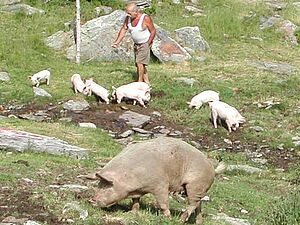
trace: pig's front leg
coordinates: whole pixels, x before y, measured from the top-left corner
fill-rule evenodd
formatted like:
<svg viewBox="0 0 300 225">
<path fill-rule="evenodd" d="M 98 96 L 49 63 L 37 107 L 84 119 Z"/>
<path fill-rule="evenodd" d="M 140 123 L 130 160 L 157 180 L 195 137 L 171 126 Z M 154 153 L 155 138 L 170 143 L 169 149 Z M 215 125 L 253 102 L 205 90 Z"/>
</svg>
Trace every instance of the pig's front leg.
<svg viewBox="0 0 300 225">
<path fill-rule="evenodd" d="M 147 108 L 144 103 L 142 99 L 143 98 L 138 98 L 137 100 L 141 106 L 144 106 L 142 107 Z"/>
<path fill-rule="evenodd" d="M 218 115 L 216 111 L 214 110 L 212 110 L 211 115 L 214 126 L 214 128 L 217 128 L 217 119 Z"/>
<path fill-rule="evenodd" d="M 231 127 L 231 123 L 227 118 L 226 122 L 228 129 L 229 133 L 231 133 L 232 132 Z"/>
<path fill-rule="evenodd" d="M 132 207 L 132 212 L 134 212 L 134 213 L 138 211 L 140 207 L 140 198 L 139 197 L 137 198 L 132 198 L 133 202 Z"/>
</svg>

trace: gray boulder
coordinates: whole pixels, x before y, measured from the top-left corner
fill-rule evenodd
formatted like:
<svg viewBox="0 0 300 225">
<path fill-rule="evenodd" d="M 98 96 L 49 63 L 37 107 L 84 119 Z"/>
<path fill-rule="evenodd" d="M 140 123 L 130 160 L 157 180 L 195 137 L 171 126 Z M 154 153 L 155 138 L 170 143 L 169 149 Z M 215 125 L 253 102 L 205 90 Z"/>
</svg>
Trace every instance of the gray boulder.
<svg viewBox="0 0 300 225">
<path fill-rule="evenodd" d="M 184 47 L 188 47 L 194 50 L 205 51 L 209 50 L 210 48 L 208 44 L 201 35 L 199 27 L 195 26 L 196 27 L 185 27 L 175 30 L 176 36 L 179 41 L 179 43 L 183 45 Z"/>
<path fill-rule="evenodd" d="M 30 16 L 37 13 L 42 14 L 46 13 L 45 12 L 44 10 L 38 9 L 30 6 L 26 4 L 11 4 L 9 5 L 5 5 L 0 8 L 0 11 L 2 11 L 14 13 L 21 13 L 19 12 L 26 14 L 26 15 Z"/>
<path fill-rule="evenodd" d="M 84 24 L 81 28 L 81 61 L 88 61 L 92 60 L 97 61 L 129 61 L 134 59 L 133 50 L 133 44 L 130 38 L 129 34 L 126 35 L 120 47 L 116 49 L 111 47 L 113 40 L 115 40 L 117 34 L 122 25 L 126 15 L 124 11 L 120 10 L 116 10 L 110 14 L 91 20 Z M 74 41 L 73 43 L 67 50 L 67 58 L 71 60 L 75 60 L 76 50 L 76 46 Z M 73 36 L 73 32 L 70 30 L 70 36 Z"/>
<path fill-rule="evenodd" d="M 152 51 L 155 56 L 162 62 L 182 62 L 191 59 L 191 57 L 189 53 L 174 40 L 169 36 L 167 32 L 160 27 L 156 25 L 155 24 L 157 32 L 152 47 Z"/>
<path fill-rule="evenodd" d="M 121 27 L 126 16 L 125 12 L 121 10 L 117 10 L 109 14 L 89 21 L 81 26 L 81 61 L 134 61 L 133 47 L 133 43 L 129 33 L 127 33 L 119 48 L 112 48 L 111 45 L 115 39 Z M 184 48 L 183 48 L 175 41 L 160 27 L 157 26 L 157 33 L 152 46 L 152 53 L 162 62 L 181 62 L 190 59 L 191 57 Z M 45 41 L 47 46 L 51 47 L 57 50 L 66 50 L 67 58 L 73 61 L 75 60 L 76 51 L 76 47 L 74 39 L 74 32 L 72 31 L 65 32 L 59 31 L 46 39 Z"/>
<path fill-rule="evenodd" d="M 16 4 L 21 2 L 21 0 L 0 0 L 0 6 L 3 5 L 9 5 Z"/>
</svg>

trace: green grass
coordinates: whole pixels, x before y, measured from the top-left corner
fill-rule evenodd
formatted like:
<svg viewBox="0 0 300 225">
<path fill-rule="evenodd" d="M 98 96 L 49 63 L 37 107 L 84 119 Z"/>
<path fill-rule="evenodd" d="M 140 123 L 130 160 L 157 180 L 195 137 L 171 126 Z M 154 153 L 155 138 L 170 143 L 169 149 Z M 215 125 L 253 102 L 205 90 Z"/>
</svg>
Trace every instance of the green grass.
<svg viewBox="0 0 300 225">
<path fill-rule="evenodd" d="M 282 143 L 287 150 L 294 148 L 292 137 L 299 136 L 300 116 L 294 112 L 299 105 L 300 80 L 299 71 L 299 46 L 292 46 L 284 41 L 281 33 L 272 28 L 263 31 L 259 29 L 260 16 L 271 16 L 274 12 L 262 4 L 245 4 L 244 1 L 220 0 L 215 1 L 203 0 L 199 4 L 206 16 L 196 17 L 185 11 L 183 5 L 174 5 L 165 0 L 162 6 L 156 6 L 153 18 L 156 23 L 167 30 L 171 31 L 184 26 L 199 26 L 212 51 L 198 54 L 207 58 L 204 62 L 191 61 L 185 64 L 161 64 L 154 61 L 148 66 L 153 92 L 164 92 L 163 97 L 153 97 L 149 108 L 158 109 L 167 119 L 192 129 L 197 136 L 214 140 L 218 145 L 226 139 L 239 140 L 243 144 L 252 146 L 268 144 L 274 150 Z M 8 71 L 12 81 L 6 83 L 0 82 L 0 105 L 30 103 L 43 104 L 51 102 L 53 104 L 75 98 L 70 83 L 70 78 L 73 73 L 79 73 L 85 78 L 91 77 L 108 88 L 131 82 L 136 69 L 133 63 L 101 62 L 90 62 L 77 65 L 67 60 L 62 52 L 57 52 L 45 46 L 43 39 L 60 30 L 64 30 L 64 23 L 74 19 L 76 2 L 53 0 L 46 4 L 41 1 L 28 0 L 27 3 L 45 10 L 45 15 L 26 16 L 22 14 L 0 13 L 0 71 Z M 0 120 L 0 127 L 7 127 L 55 137 L 90 150 L 86 159 L 80 161 L 62 156 L 54 156 L 32 152 L 20 153 L 9 153 L 0 150 L 0 187 L 13 187 L 15 192 L 21 191 L 21 178 L 32 179 L 37 185 L 30 190 L 32 204 L 36 203 L 35 196 L 41 196 L 40 202 L 49 213 L 60 216 L 66 203 L 75 201 L 90 213 L 84 224 L 99 224 L 99 220 L 106 214 L 124 219 L 130 224 L 179 224 L 179 212 L 185 205 L 171 199 L 172 221 L 167 220 L 156 210 L 154 196 L 145 196 L 142 201 L 142 209 L 136 216 L 128 212 L 130 200 L 121 201 L 119 208 L 107 211 L 92 207 L 87 201 L 91 191 L 82 193 L 82 197 L 78 198 L 73 192 L 48 190 L 47 186 L 57 182 L 78 182 L 77 175 L 94 172 L 99 159 L 113 157 L 121 151 L 121 146 L 99 129 L 93 130 L 81 128 L 69 123 L 38 123 L 16 119 Z M 266 215 L 272 217 L 267 220 L 272 224 L 297 224 L 299 206 L 295 200 L 299 197 L 295 190 L 299 182 L 299 164 L 295 165 L 285 172 L 278 172 L 272 165 L 266 165 L 262 169 L 271 169 L 260 175 L 251 175 L 235 172 L 223 174 L 229 179 L 217 178 L 209 193 L 211 201 L 203 204 L 204 218 L 204 225 L 212 225 L 218 223 L 211 219 L 211 213 L 224 212 L 230 216 L 248 219 L 253 224 L 266 224 Z M 237 133 L 230 134 L 223 128 L 213 129 L 208 108 L 204 107 L 198 110 L 189 110 L 186 102 L 199 92 L 209 89 L 219 91 L 222 100 L 238 108 L 248 120 Z M 41 86 L 54 96 L 51 100 L 34 98 L 27 76 L 46 68 L 51 69 L 52 77 L 49 86 Z M 254 60 L 287 63 L 296 67 L 297 71 L 290 75 L 279 75 L 249 67 L 248 62 Z M 216 150 L 223 146 L 211 147 L 209 154 L 213 157 L 220 157 L 229 164 L 244 164 L 260 167 L 248 159 L 243 153 L 232 153 Z M 120 1 L 81 1 L 83 21 L 91 20 L 95 14 L 94 7 L 101 5 L 109 5 L 116 9 L 123 8 L 124 4 Z M 299 15 L 291 5 L 291 1 L 284 1 L 289 3 L 287 8 L 277 13 L 299 25 Z M 174 80 L 183 76 L 195 78 L 198 82 L 192 88 Z M 273 98 L 281 103 L 269 109 L 258 108 L 257 104 Z M 62 217 L 74 219 L 74 224 L 83 224 L 77 212 L 72 211 Z M 265 130 L 258 133 L 252 130 L 250 126 L 260 126 Z M 261 37 L 263 41 L 252 40 L 251 37 Z M 245 208 L 249 213 L 244 215 L 239 212 Z M 86 98 L 89 102 L 93 102 L 95 98 Z M 233 92 L 237 87 L 240 93 Z M 15 217 L 22 216 L 18 211 Z M 294 149 L 299 155 L 299 149 Z"/>
</svg>

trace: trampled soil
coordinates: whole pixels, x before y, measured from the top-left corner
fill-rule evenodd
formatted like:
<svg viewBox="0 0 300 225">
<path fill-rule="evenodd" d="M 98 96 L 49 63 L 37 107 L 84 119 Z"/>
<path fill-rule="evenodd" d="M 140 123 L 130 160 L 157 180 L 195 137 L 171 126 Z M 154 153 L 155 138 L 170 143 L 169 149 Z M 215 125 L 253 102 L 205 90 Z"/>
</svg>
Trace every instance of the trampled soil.
<svg viewBox="0 0 300 225">
<path fill-rule="evenodd" d="M 0 115 L 6 116 L 11 115 L 18 116 L 24 114 L 33 114 L 40 111 L 46 112 L 48 117 L 45 121 L 52 122 L 57 121 L 63 117 L 68 117 L 72 118 L 72 123 L 87 122 L 94 123 L 97 127 L 120 134 L 130 128 L 125 121 L 120 120 L 119 116 L 127 110 L 130 110 L 145 115 L 149 115 L 154 111 L 160 111 L 151 107 L 145 108 L 124 103 L 118 104 L 108 104 L 110 105 L 96 103 L 92 104 L 90 109 L 76 113 L 62 110 L 62 105 L 51 105 L 53 104 L 37 105 L 32 103 L 19 107 L 13 107 L 5 106 L 0 109 Z M 294 152 L 287 149 L 280 150 L 276 149 L 271 149 L 259 148 L 260 143 L 245 143 L 239 142 L 239 131 L 231 134 L 230 139 L 234 144 L 228 144 L 221 138 L 214 136 L 198 136 L 193 133 L 192 129 L 174 123 L 162 115 L 159 119 L 151 120 L 143 129 L 151 131 L 158 126 L 163 126 L 171 131 L 182 131 L 181 137 L 186 140 L 190 141 L 194 141 L 198 143 L 204 151 L 209 151 L 213 149 L 224 149 L 231 152 L 242 152 L 246 150 L 254 152 L 260 149 L 259 153 L 261 153 L 263 158 L 267 159 L 269 163 L 278 168 L 287 169 L 292 162 L 299 161 L 299 156 Z M 39 199 L 34 200 L 34 204 L 30 200 L 34 194 L 31 187 L 20 184 L 18 190 L 13 190 L 0 187 L 0 222 L 9 216 L 14 215 L 18 215 L 18 219 L 23 218 L 38 221 L 44 221 L 50 224 L 66 224 L 68 223 L 57 215 L 51 214 L 51 210 L 45 209 L 42 203 Z M 77 198 L 81 198 L 79 193 Z"/>
</svg>

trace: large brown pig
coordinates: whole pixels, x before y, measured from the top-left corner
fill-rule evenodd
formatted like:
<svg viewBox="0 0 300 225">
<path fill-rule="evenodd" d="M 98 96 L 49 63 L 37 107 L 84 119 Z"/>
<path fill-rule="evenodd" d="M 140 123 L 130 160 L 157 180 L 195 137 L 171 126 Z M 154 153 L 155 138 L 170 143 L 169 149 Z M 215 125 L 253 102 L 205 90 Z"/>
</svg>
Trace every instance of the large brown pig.
<svg viewBox="0 0 300 225">
<path fill-rule="evenodd" d="M 113 205 L 121 200 L 129 197 L 133 199 L 133 210 L 139 209 L 139 198 L 148 193 L 152 193 L 155 197 L 159 206 L 165 216 L 170 217 L 168 201 L 168 196 L 169 192 L 178 192 L 184 190 L 188 199 L 189 205 L 183 213 L 180 218 L 183 222 L 187 221 L 194 210 L 196 209 L 197 223 L 202 223 L 201 206 L 201 200 L 206 194 L 213 182 L 216 174 L 223 172 L 225 168 L 224 164 L 220 164 L 215 170 L 204 154 L 192 146 L 181 140 L 173 138 L 163 137 L 131 145 L 127 147 L 119 154 L 110 161 L 101 171 L 95 174 L 100 179 L 99 186 L 100 189 L 91 200 L 92 204 L 97 204 L 101 207 L 107 207 Z"/>
</svg>

